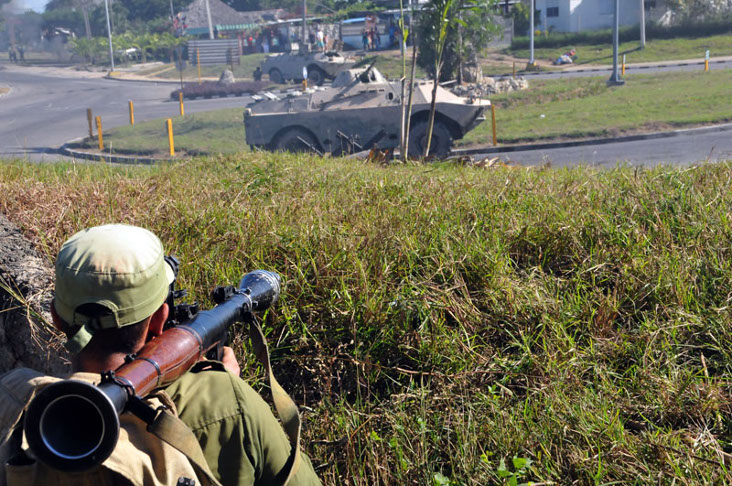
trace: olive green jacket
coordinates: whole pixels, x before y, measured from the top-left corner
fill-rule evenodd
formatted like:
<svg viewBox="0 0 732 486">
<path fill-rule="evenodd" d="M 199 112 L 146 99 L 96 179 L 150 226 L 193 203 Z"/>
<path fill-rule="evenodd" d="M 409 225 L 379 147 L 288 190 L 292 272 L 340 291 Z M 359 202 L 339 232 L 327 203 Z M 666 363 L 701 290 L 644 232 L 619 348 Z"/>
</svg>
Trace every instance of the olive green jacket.
<svg viewBox="0 0 732 486">
<path fill-rule="evenodd" d="M 264 485 L 271 484 L 275 476 L 286 462 L 289 455 L 290 445 L 280 424 L 273 414 L 269 405 L 245 381 L 221 369 L 209 369 L 198 372 L 194 369 L 165 389 L 176 405 L 179 417 L 187 424 L 199 441 L 210 469 L 224 486 Z M 302 453 L 302 461 L 296 474 L 288 484 L 293 486 L 320 485 L 309 459 Z"/>
</svg>

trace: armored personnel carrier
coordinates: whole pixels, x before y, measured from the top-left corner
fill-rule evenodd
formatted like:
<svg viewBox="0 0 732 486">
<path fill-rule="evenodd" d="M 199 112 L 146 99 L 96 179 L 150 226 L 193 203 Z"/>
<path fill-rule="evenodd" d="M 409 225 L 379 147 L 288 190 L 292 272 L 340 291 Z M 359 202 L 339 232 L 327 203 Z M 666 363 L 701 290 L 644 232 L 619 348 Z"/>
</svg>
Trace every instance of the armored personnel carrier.
<svg viewBox="0 0 732 486">
<path fill-rule="evenodd" d="M 246 141 L 250 146 L 273 151 L 284 150 L 293 152 L 308 151 L 337 155 L 371 149 L 387 150 L 399 146 L 401 113 L 400 100 L 400 83 L 390 83 L 373 65 L 364 69 L 351 69 L 340 72 L 331 86 L 279 94 L 267 92 L 254 96 L 255 101 L 247 107 L 244 116 Z M 430 154 L 441 158 L 448 154 L 454 141 L 462 138 L 485 119 L 482 113 L 491 103 L 486 100 L 461 98 L 438 86 L 435 119 L 430 150 Z M 409 137 L 409 157 L 421 157 L 426 146 L 428 120 L 431 98 L 432 82 L 415 82 Z"/>
<path fill-rule="evenodd" d="M 261 67 L 262 72 L 268 74 L 271 81 L 280 84 L 291 80 L 300 83 L 304 78 L 304 67 L 307 71 L 307 77 L 310 85 L 322 85 L 324 81 L 334 79 L 338 72 L 351 67 L 356 63 L 352 59 L 346 58 L 336 51 L 303 53 L 295 51 L 291 53 L 274 54 L 266 57 Z"/>
</svg>

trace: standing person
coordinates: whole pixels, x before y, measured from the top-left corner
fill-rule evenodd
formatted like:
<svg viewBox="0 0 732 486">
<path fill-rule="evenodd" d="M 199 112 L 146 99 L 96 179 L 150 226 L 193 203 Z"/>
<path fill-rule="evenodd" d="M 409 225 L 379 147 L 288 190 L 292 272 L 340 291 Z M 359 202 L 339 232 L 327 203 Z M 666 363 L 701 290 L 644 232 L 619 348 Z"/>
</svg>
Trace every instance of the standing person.
<svg viewBox="0 0 732 486">
<path fill-rule="evenodd" d="M 318 25 L 316 34 L 317 42 L 317 49 L 321 51 L 323 51 L 325 47 L 324 37 L 324 33 L 320 27 Z"/>
<path fill-rule="evenodd" d="M 121 432 L 115 449 L 105 462 L 85 472 L 67 472 L 55 470 L 27 455 L 19 442 L 13 459 L 4 471 L 8 486 L 35 484 L 98 484 L 179 485 L 183 484 L 264 485 L 277 483 L 289 457 L 290 445 L 277 420 L 264 400 L 239 377 L 239 366 L 230 348 L 225 348 L 222 362 L 201 362 L 163 391 L 155 392 L 151 405 L 163 404 L 183 421 L 198 442 L 200 462 L 147 431 L 146 424 L 134 415 L 125 412 L 120 416 Z M 124 225 L 104 225 L 81 231 L 65 242 L 59 251 L 55 271 L 55 296 L 50 308 L 54 325 L 68 336 L 67 348 L 73 355 L 74 379 L 98 384 L 101 373 L 118 368 L 150 341 L 161 335 L 170 310 L 166 301 L 176 274 L 165 259 L 161 242 L 154 234 L 142 228 Z M 0 377 L 0 418 L 6 418 L 12 408 L 23 410 L 17 392 L 28 369 L 18 369 Z M 307 456 L 302 455 L 299 468 L 288 485 L 320 485 Z M 34 381 L 27 380 L 25 389 L 40 379 L 36 373 Z M 2 430 L 11 430 L 8 423 L 1 423 Z"/>
<path fill-rule="evenodd" d="M 377 27 L 374 29 L 375 45 L 375 49 L 378 50 L 381 48 L 381 37 Z"/>
<path fill-rule="evenodd" d="M 369 39 L 367 31 L 364 29 L 362 33 L 362 38 L 363 50 L 366 51 L 368 50 L 369 43 Z"/>
<path fill-rule="evenodd" d="M 14 46 L 11 45 L 8 50 L 9 61 L 13 63 L 16 63 L 17 61 L 17 57 L 16 52 Z"/>
</svg>

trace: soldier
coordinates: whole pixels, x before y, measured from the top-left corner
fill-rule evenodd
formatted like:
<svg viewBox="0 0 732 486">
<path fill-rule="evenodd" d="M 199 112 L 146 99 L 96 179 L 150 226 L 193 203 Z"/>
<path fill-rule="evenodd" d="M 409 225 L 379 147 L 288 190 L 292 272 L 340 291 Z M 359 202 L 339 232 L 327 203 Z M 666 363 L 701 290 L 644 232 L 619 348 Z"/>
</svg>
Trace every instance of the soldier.
<svg viewBox="0 0 732 486">
<path fill-rule="evenodd" d="M 202 363 L 167 388 L 158 399 L 176 412 L 197 438 L 209 470 L 202 473 L 193 460 L 146 431 L 145 424 L 136 417 L 126 413 L 122 415 L 120 439 L 114 452 L 102 465 L 83 473 L 66 473 L 53 470 L 26 457 L 19 469 L 11 464 L 6 466 L 8 484 L 60 484 L 73 474 L 71 484 L 142 484 L 149 485 L 190 484 L 195 477 L 199 484 L 249 485 L 274 484 L 282 480 L 280 473 L 288 458 L 290 446 L 281 426 L 264 400 L 239 377 L 239 366 L 231 349 L 225 348 L 223 363 L 213 362 Z M 88 229 L 75 234 L 61 247 L 56 264 L 56 290 L 51 309 L 54 325 L 68 335 L 66 346 L 73 354 L 74 378 L 97 383 L 101 372 L 115 369 L 124 363 L 125 357 L 140 350 L 145 343 L 161 335 L 170 309 L 165 302 L 175 274 L 164 259 L 162 244 L 154 234 L 142 228 L 124 225 L 106 225 Z M 303 455 L 300 467 L 289 485 L 320 485 L 308 458 Z M 10 399 L 0 392 L 0 420 L 7 415 Z"/>
</svg>

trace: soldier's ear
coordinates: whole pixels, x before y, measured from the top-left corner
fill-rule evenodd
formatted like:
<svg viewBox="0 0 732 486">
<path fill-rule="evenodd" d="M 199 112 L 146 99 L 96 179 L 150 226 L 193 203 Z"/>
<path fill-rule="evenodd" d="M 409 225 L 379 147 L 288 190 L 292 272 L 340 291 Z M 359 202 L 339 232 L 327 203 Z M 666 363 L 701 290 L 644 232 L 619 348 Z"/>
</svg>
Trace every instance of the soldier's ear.
<svg viewBox="0 0 732 486">
<path fill-rule="evenodd" d="M 66 327 L 65 323 L 60 317 L 55 310 L 55 299 L 53 299 L 50 308 L 52 319 L 53 326 L 58 330 L 64 332 Z"/>
<path fill-rule="evenodd" d="M 159 309 L 150 317 L 150 322 L 148 328 L 148 340 L 154 337 L 158 337 L 162 334 L 164 326 L 169 314 L 169 308 L 167 303 L 163 303 Z"/>
</svg>

